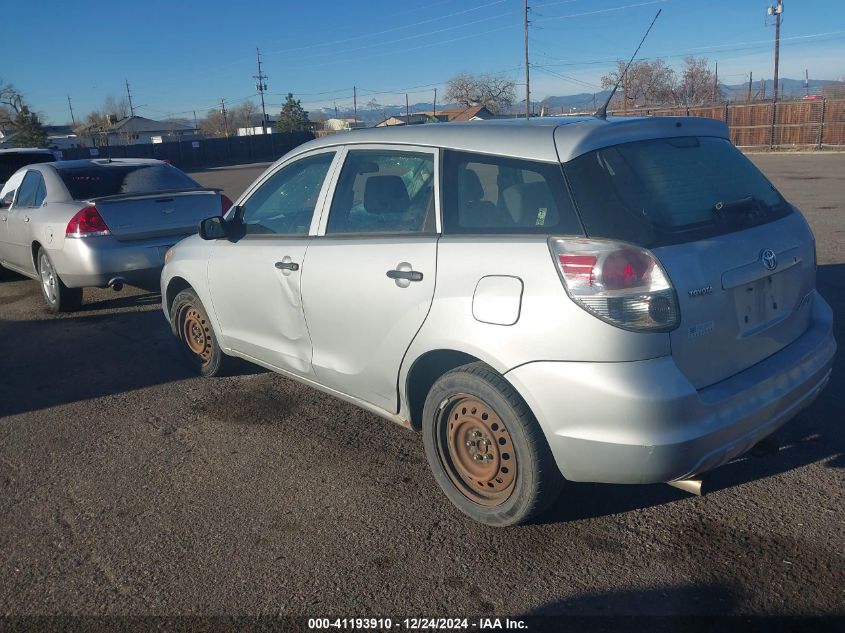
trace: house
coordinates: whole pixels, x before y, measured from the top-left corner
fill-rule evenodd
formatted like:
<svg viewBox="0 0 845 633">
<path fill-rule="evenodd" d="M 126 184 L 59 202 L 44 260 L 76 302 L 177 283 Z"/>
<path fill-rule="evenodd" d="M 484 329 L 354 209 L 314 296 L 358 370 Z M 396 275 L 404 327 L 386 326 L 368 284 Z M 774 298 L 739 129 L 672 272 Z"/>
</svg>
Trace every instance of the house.
<svg viewBox="0 0 845 633">
<path fill-rule="evenodd" d="M 248 136 L 266 134 L 273 134 L 278 118 L 268 114 L 263 132 L 261 124 L 250 127 L 238 127 L 236 132 L 237 136 Z"/>
<path fill-rule="evenodd" d="M 496 118 L 494 114 L 483 105 L 472 106 L 414 113 L 389 117 L 375 126 L 382 127 L 396 125 L 411 125 L 435 122 L 468 121 L 486 120 Z"/>
<path fill-rule="evenodd" d="M 355 118 L 348 117 L 346 118 L 329 118 L 322 123 L 322 129 L 326 131 L 348 131 L 354 129 L 365 128 L 367 124 L 363 121 Z"/>
<path fill-rule="evenodd" d="M 120 120 L 110 125 L 106 131 L 108 145 L 130 145 L 179 140 L 180 137 L 185 137 L 185 141 L 196 137 L 199 131 L 195 128 L 175 121 L 158 121 L 134 115 Z"/>
</svg>

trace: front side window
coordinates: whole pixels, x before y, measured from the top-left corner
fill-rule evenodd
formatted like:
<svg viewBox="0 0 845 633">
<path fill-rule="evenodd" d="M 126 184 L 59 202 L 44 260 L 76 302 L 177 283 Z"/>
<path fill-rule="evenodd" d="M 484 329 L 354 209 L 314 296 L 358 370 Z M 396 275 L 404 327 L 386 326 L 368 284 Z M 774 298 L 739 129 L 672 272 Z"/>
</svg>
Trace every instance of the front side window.
<svg viewBox="0 0 845 633">
<path fill-rule="evenodd" d="M 281 169 L 274 174 L 251 195 L 243 205 L 242 219 L 246 234 L 273 234 L 304 235 L 308 233 L 312 218 L 321 190 L 335 153 L 329 152 L 301 159 Z"/>
<path fill-rule="evenodd" d="M 34 171 L 29 171 L 26 174 L 20 187 L 16 203 L 17 207 L 31 208 L 37 206 L 40 206 L 40 202 L 36 205 L 36 201 L 39 197 L 39 191 L 43 186 L 43 179 L 39 173 Z M 43 202 L 43 195 L 41 199 Z"/>
<path fill-rule="evenodd" d="M 434 154 L 420 152 L 385 150 L 354 150 L 349 152 L 343 166 L 334 195 L 326 230 L 326 234 L 385 233 L 421 232 L 434 229 Z"/>
<path fill-rule="evenodd" d="M 580 234 L 581 230 L 565 185 L 560 165 L 512 158 L 448 151 L 444 161 L 444 232 L 455 234 L 478 233 L 487 234 Z"/>
</svg>

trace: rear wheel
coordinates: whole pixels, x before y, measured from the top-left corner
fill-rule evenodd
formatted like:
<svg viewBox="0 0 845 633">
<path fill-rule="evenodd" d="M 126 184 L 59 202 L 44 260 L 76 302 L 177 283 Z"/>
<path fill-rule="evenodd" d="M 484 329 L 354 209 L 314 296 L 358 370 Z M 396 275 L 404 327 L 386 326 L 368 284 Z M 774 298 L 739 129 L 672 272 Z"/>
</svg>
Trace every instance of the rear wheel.
<svg viewBox="0 0 845 633">
<path fill-rule="evenodd" d="M 49 256 L 43 248 L 39 248 L 37 256 L 37 268 L 43 296 L 50 310 L 54 312 L 66 312 L 78 309 L 82 305 L 83 292 L 82 288 L 69 288 L 63 283 L 55 269 Z"/>
<path fill-rule="evenodd" d="M 185 289 L 174 298 L 170 313 L 172 332 L 176 338 L 183 356 L 195 371 L 206 378 L 225 374 L 232 359 L 224 355 L 219 345 L 204 307 L 193 289 Z"/>
<path fill-rule="evenodd" d="M 527 405 L 503 377 L 484 363 L 472 363 L 448 372 L 436 381 L 426 399 L 423 416 L 426 455 L 438 483 L 448 497 L 460 510 L 474 519 L 490 525 L 503 526 L 527 522 L 547 508 L 557 497 L 563 482 L 542 431 Z"/>
</svg>

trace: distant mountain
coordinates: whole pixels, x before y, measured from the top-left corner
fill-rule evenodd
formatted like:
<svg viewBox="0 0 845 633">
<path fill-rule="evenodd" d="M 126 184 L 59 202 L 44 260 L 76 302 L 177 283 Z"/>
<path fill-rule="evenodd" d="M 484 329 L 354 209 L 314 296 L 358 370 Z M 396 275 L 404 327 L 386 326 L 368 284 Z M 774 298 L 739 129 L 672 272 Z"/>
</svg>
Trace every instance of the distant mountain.
<svg viewBox="0 0 845 633">
<path fill-rule="evenodd" d="M 590 112 L 603 103 L 609 94 L 610 90 L 603 90 L 595 93 L 582 93 L 560 96 L 549 96 L 534 104 L 534 111 L 539 113 L 542 107 L 546 114 L 557 114 L 573 112 Z M 809 94 L 821 94 L 825 89 L 837 88 L 845 93 L 845 81 L 810 79 L 806 88 L 803 79 L 795 79 L 783 78 L 778 82 L 783 84 L 784 99 L 799 98 Z M 390 104 L 374 109 L 359 104 L 357 111 L 358 118 L 372 125 L 390 116 L 405 114 L 406 106 Z M 745 101 L 748 93 L 748 83 L 720 84 L 723 97 L 729 101 Z M 353 115 L 353 108 L 339 108 L 336 115 L 334 108 L 323 108 L 314 111 L 327 118 L 340 117 L 350 119 Z M 430 102 L 419 102 L 409 105 L 410 113 L 432 111 L 435 106 Z M 752 98 L 761 98 L 761 82 L 757 80 L 752 83 Z M 461 106 L 453 103 L 437 103 L 437 110 L 456 108 Z M 521 113 L 524 108 L 524 101 L 513 104 L 512 113 Z M 766 97 L 772 97 L 772 79 L 766 79 Z"/>
</svg>

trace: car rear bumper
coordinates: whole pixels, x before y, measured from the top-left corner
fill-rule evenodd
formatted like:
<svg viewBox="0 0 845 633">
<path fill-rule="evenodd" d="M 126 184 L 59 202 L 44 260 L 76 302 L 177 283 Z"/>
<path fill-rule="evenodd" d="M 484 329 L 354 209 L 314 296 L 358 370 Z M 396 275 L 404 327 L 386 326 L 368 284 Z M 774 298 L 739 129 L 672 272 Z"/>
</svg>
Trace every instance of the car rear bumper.
<svg viewBox="0 0 845 633">
<path fill-rule="evenodd" d="M 832 331 L 832 309 L 817 292 L 813 300 L 811 325 L 801 337 L 777 353 L 737 375 L 706 388 L 696 391 L 670 357 L 623 363 L 534 362 L 513 369 L 505 375 L 526 400 L 543 428 L 561 473 L 569 480 L 617 483 L 656 483 L 688 478 L 714 468 L 746 452 L 812 402 L 828 382 L 836 346 Z"/>
<path fill-rule="evenodd" d="M 168 236 L 161 238 L 121 242 L 111 236 L 99 236 L 87 238 L 66 238 L 62 250 L 49 253 L 62 280 L 69 287 L 104 287 L 117 278 L 125 283 L 144 286 L 158 286 L 165 251 L 185 236 Z"/>
</svg>

